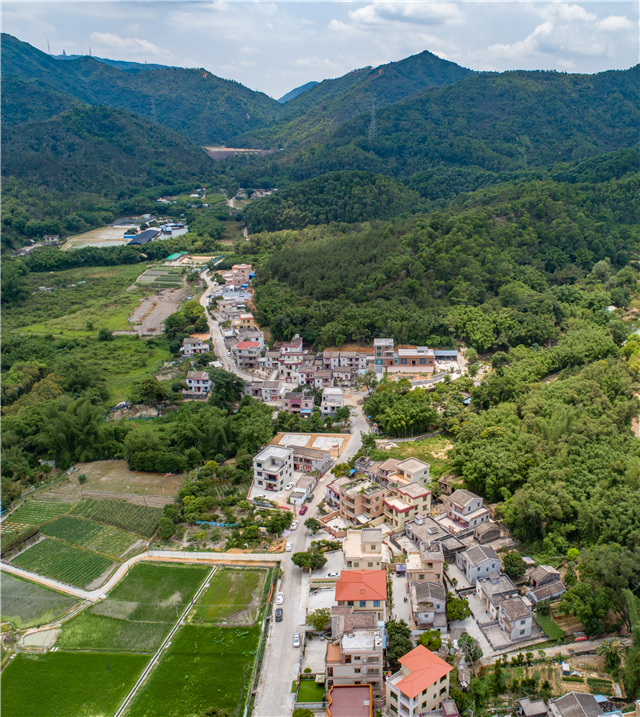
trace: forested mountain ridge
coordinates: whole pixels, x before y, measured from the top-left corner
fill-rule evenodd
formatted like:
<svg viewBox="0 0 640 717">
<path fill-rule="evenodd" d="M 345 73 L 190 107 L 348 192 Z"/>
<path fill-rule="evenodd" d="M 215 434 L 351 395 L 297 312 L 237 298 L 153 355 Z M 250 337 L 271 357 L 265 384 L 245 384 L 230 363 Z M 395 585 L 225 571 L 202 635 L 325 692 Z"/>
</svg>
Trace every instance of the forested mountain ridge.
<svg viewBox="0 0 640 717">
<path fill-rule="evenodd" d="M 369 67 L 353 71 L 339 78 L 320 82 L 286 103 L 281 117 L 275 125 L 248 133 L 238 140 L 241 146 L 285 146 L 332 133 L 343 123 L 360 113 L 370 111 L 372 102 L 379 108 L 399 101 L 429 88 L 451 84 L 477 73 L 445 60 L 427 51 L 401 60 L 373 68 Z"/>
<path fill-rule="evenodd" d="M 262 93 L 253 91 L 236 82 L 221 79 L 202 69 L 169 68 L 135 73 L 127 72 L 89 57 L 81 57 L 75 60 L 60 61 L 9 35 L 2 34 L 2 77 L 30 81 L 37 80 L 51 90 L 64 93 L 77 100 L 91 104 L 103 104 L 132 112 L 181 133 L 194 142 L 201 144 L 226 143 L 237 135 L 272 121 L 280 110 L 279 102 Z"/>
<path fill-rule="evenodd" d="M 395 103 L 377 112 L 377 136 L 369 141 L 370 113 L 366 112 L 340 126 L 329 139 L 264 158 L 251 166 L 249 174 L 276 182 L 304 180 L 330 171 L 355 169 L 398 176 L 407 176 L 439 166 L 477 166 L 492 172 L 514 171 L 580 159 L 619 149 L 637 148 L 640 98 L 638 71 L 636 67 L 623 71 L 610 71 L 593 75 L 516 71 L 496 75 L 480 74 L 441 88 L 426 90 L 418 95 Z M 238 167 L 245 183 L 244 170 Z"/>
</svg>

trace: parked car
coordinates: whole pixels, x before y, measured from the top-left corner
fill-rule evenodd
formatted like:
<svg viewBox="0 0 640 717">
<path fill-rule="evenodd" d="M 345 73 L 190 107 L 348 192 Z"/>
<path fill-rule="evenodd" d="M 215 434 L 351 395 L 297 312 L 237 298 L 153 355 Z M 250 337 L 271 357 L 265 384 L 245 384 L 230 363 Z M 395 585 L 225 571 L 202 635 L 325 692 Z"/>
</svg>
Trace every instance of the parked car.
<svg viewBox="0 0 640 717">
<path fill-rule="evenodd" d="M 294 486 L 294 484 L 292 481 L 285 486 L 285 490 L 287 491 L 291 490 Z"/>
<path fill-rule="evenodd" d="M 291 542 L 287 542 L 286 544 L 285 551 L 287 552 L 291 552 L 292 550 L 292 544 Z"/>
<path fill-rule="evenodd" d="M 282 592 L 278 592 L 276 596 L 276 605 L 282 605 L 284 601 L 284 595 Z"/>
<path fill-rule="evenodd" d="M 339 577 L 339 573 L 337 572 L 329 572 L 324 576 L 328 578 Z"/>
<path fill-rule="evenodd" d="M 309 503 L 313 501 L 314 497 L 314 495 L 313 494 L 310 494 L 305 498 L 305 502 L 309 502 Z"/>
<path fill-rule="evenodd" d="M 301 644 L 300 634 L 296 633 L 293 637 L 293 646 L 294 648 L 298 648 L 302 645 Z"/>
<path fill-rule="evenodd" d="M 308 506 L 305 505 L 300 508 L 299 514 L 302 515 L 306 514 L 306 513 L 308 510 Z"/>
<path fill-rule="evenodd" d="M 283 619 L 283 609 L 279 607 L 275 611 L 275 621 L 280 623 Z"/>
<path fill-rule="evenodd" d="M 291 529 L 293 531 L 297 529 L 299 525 L 299 521 L 295 520 L 291 523 L 290 527 L 290 531 Z"/>
</svg>

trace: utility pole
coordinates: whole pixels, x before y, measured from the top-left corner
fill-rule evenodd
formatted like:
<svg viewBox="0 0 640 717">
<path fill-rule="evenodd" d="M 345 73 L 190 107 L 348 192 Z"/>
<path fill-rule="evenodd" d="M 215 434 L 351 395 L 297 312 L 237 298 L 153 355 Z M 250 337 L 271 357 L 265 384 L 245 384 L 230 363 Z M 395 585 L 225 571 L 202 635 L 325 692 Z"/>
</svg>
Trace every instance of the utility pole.
<svg viewBox="0 0 640 717">
<path fill-rule="evenodd" d="M 369 132 L 369 141 L 371 142 L 375 139 L 377 135 L 376 118 L 375 103 L 375 99 L 372 99 L 371 106 L 371 118 Z"/>
<path fill-rule="evenodd" d="M 48 54 L 51 55 L 49 40 L 47 40 Z"/>
</svg>

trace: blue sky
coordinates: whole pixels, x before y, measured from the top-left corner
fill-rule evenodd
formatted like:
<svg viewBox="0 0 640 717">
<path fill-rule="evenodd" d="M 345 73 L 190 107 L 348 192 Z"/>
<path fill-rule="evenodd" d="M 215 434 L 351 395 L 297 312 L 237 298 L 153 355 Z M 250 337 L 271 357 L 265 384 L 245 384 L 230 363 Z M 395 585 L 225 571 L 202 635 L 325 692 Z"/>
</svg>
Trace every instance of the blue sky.
<svg viewBox="0 0 640 717">
<path fill-rule="evenodd" d="M 53 54 L 88 54 L 124 60 L 206 68 L 218 76 L 237 81 L 275 97 L 309 81 L 341 76 L 353 69 L 387 63 L 426 50 L 464 66 L 477 70 L 546 69 L 585 73 L 627 68 L 639 62 L 638 2 L 404 2 L 147 2 L 141 0 L 133 2 L 2 2 L 2 29 L 46 52 L 48 40 Z"/>
</svg>

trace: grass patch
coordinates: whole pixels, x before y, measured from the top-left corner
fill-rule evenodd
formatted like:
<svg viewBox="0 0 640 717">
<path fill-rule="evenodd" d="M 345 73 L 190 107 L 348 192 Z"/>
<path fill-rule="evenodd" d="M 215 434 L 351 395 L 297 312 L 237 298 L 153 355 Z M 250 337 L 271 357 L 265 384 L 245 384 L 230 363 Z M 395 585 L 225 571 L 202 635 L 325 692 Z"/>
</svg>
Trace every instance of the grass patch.
<svg viewBox="0 0 640 717">
<path fill-rule="evenodd" d="M 551 616 L 544 616 L 536 613 L 534 616 L 535 621 L 544 632 L 549 639 L 560 639 L 567 635 Z"/>
<path fill-rule="evenodd" d="M 140 622 L 125 620 L 98 615 L 85 611 L 64 625 L 62 633 L 57 641 L 56 646 L 63 650 L 81 649 L 86 650 L 111 650 L 131 652 L 153 652 L 158 649 L 171 627 L 171 623 L 161 622 Z"/>
<path fill-rule="evenodd" d="M 589 687 L 592 694 L 597 694 L 601 693 L 607 695 L 612 694 L 613 689 L 613 685 L 611 681 L 602 679 L 594 678 L 587 678 L 587 683 Z"/>
<path fill-rule="evenodd" d="M 297 702 L 321 702 L 324 700 L 324 696 L 326 689 L 324 684 L 319 684 L 312 680 L 301 680 L 297 698 Z"/>
<path fill-rule="evenodd" d="M 138 694 L 127 717 L 182 717 L 196 715 L 213 706 L 225 709 L 234 717 L 242 713 L 244 699 L 249 686 L 260 634 L 260 625 L 249 628 L 232 628 L 186 625 L 178 633 L 161 664 L 154 671 L 149 681 Z"/>
<path fill-rule="evenodd" d="M 148 656 L 121 654 L 68 653 L 56 652 L 43 655 L 19 653 L 2 674 L 2 717 L 100 717 L 114 714 L 119 703 L 133 686 L 140 673 L 148 661 Z"/>
<path fill-rule="evenodd" d="M 430 464 L 430 479 L 437 479 L 452 469 L 445 457 L 445 451 L 452 446 L 452 442 L 440 435 L 419 441 L 409 441 L 398 443 L 396 448 L 388 450 L 377 450 L 370 452 L 372 460 L 385 460 L 389 458 L 405 459 L 413 456 Z"/>
<path fill-rule="evenodd" d="M 201 599 L 196 610 L 195 618 L 202 621 L 211 622 L 219 622 L 239 612 L 247 610 L 253 599 L 259 600 L 262 587 L 267 574 L 267 570 L 254 570 L 225 568 L 218 570 L 211 581 L 211 585 Z"/>
<path fill-rule="evenodd" d="M 15 523 L 33 526 L 38 525 L 69 512 L 71 506 L 67 503 L 38 501 L 32 500 L 23 505 L 8 518 L 11 523 Z"/>
<path fill-rule="evenodd" d="M 12 560 L 12 564 L 27 570 L 79 587 L 83 587 L 102 575 L 113 563 L 110 559 L 98 554 L 74 547 L 56 540 L 48 538 L 35 544 Z"/>
<path fill-rule="evenodd" d="M 153 536 L 163 512 L 162 508 L 149 507 L 112 499 L 102 500 L 85 499 L 74 508 L 72 514 L 105 523 L 149 537 Z"/>
<path fill-rule="evenodd" d="M 20 629 L 50 622 L 71 609 L 77 604 L 76 600 L 43 587 L 37 584 L 17 578 L 11 575 L 4 573 L 0 582 L 0 591 L 2 611 L 2 620 L 11 622 L 14 626 Z"/>
<path fill-rule="evenodd" d="M 51 536 L 80 547 L 90 549 L 116 558 L 126 551 L 129 547 L 139 540 L 138 536 L 115 527 L 101 525 L 92 521 L 68 516 L 63 516 L 43 526 L 41 532 L 46 535 Z"/>
</svg>

